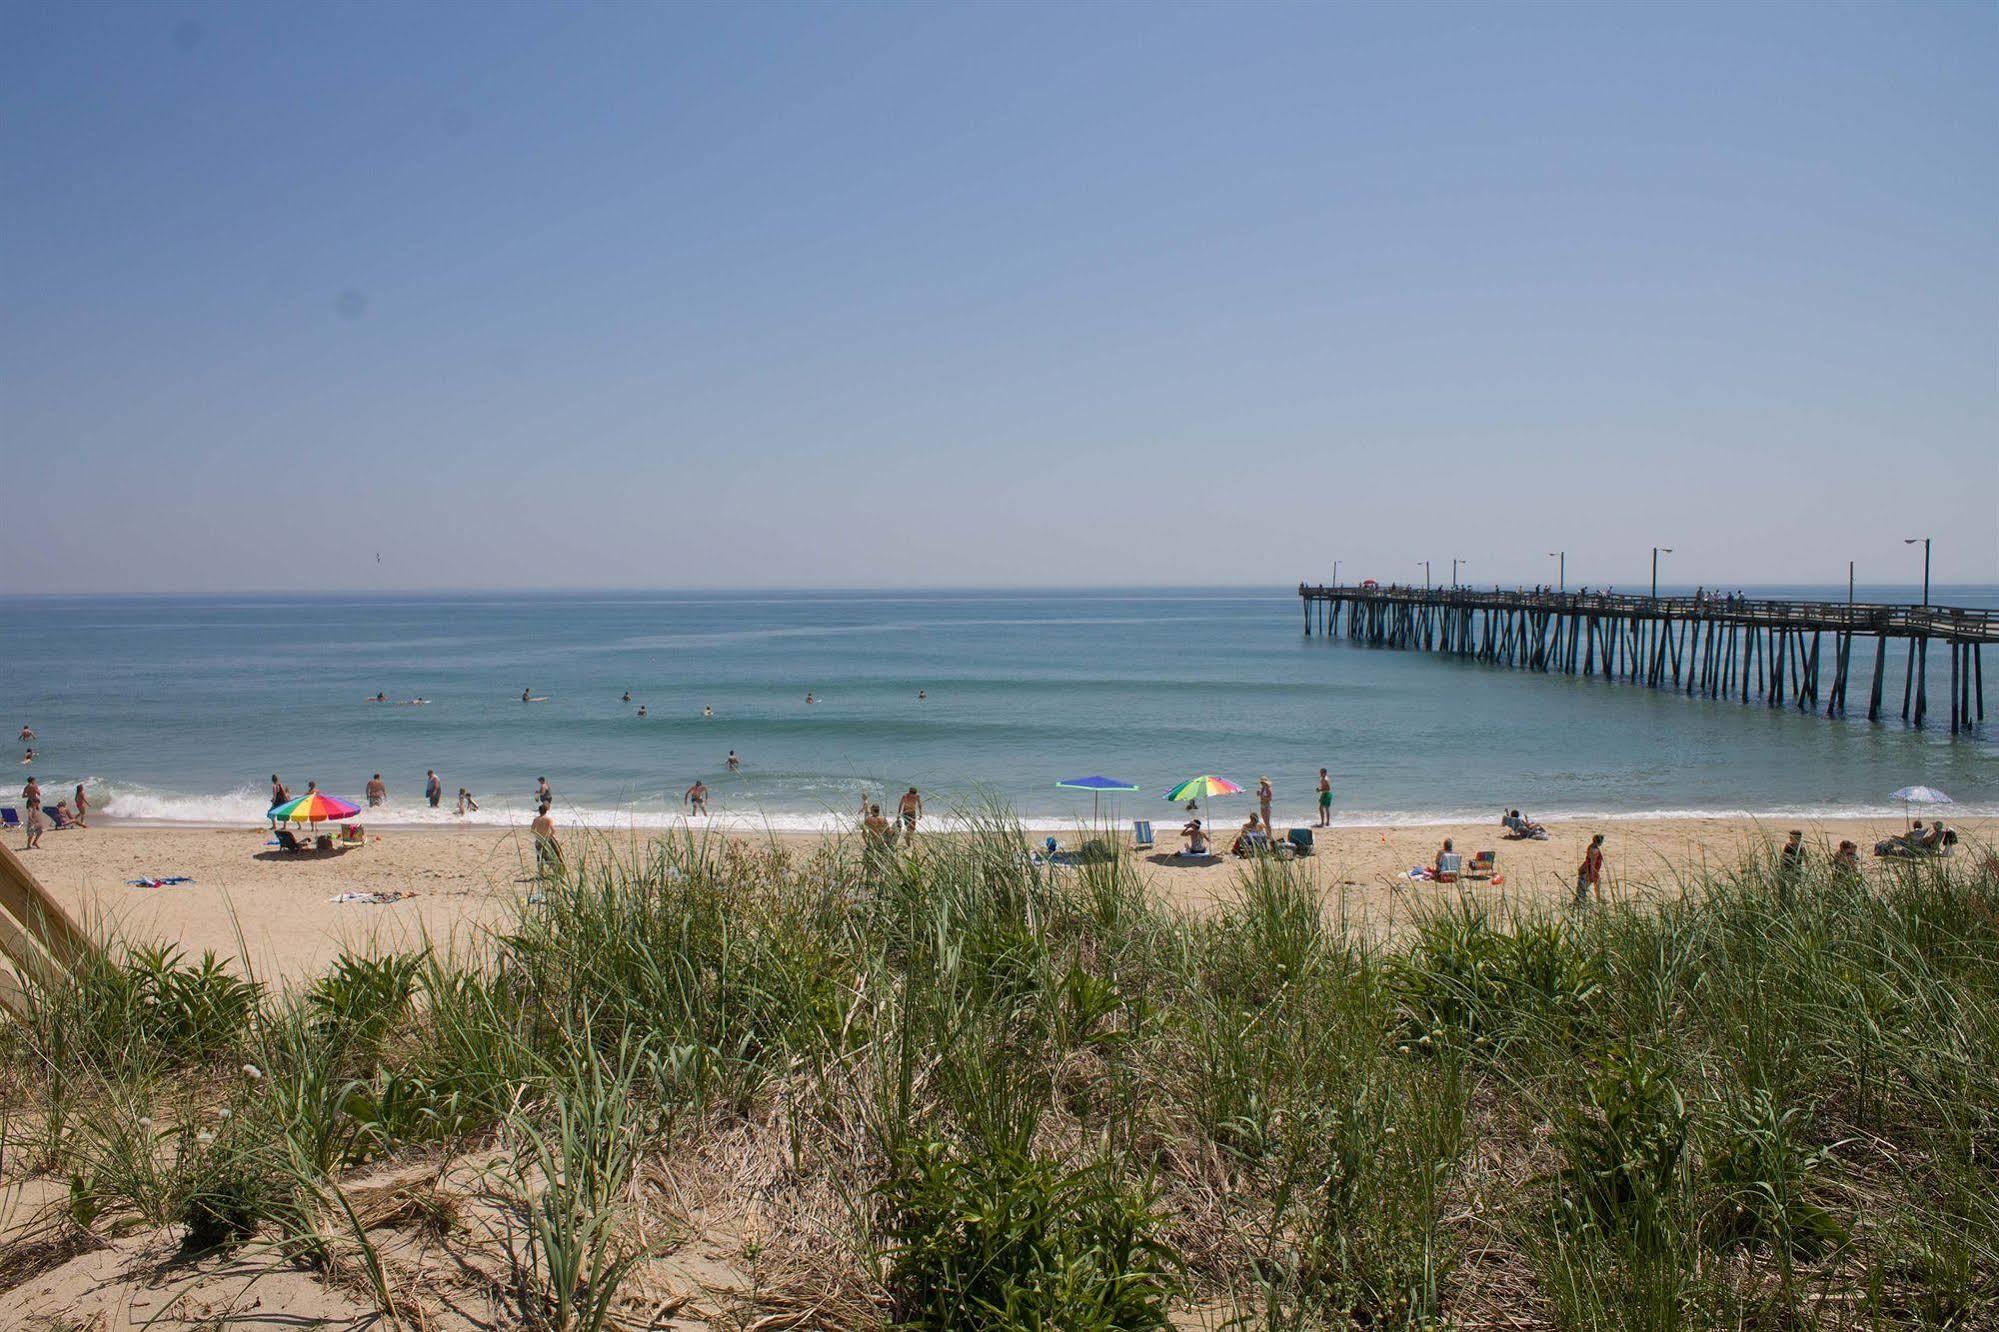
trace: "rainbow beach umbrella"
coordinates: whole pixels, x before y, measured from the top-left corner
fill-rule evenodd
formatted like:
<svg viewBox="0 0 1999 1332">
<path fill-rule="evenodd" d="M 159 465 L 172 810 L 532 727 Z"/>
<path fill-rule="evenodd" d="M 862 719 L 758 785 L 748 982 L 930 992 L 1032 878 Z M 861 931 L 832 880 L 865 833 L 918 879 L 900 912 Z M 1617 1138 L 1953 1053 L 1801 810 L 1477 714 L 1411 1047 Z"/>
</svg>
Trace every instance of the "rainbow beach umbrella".
<svg viewBox="0 0 1999 1332">
<path fill-rule="evenodd" d="M 331 821 L 355 817 L 361 812 L 357 805 L 318 791 L 310 791 L 304 795 L 271 808 L 266 815 L 270 820 L 315 823 L 322 820 Z"/>
<path fill-rule="evenodd" d="M 1218 796 L 1241 794 L 1243 788 L 1228 779 L 1212 774 L 1203 774 L 1183 782 L 1168 791 L 1164 798 L 1174 801 L 1209 799 Z"/>
</svg>

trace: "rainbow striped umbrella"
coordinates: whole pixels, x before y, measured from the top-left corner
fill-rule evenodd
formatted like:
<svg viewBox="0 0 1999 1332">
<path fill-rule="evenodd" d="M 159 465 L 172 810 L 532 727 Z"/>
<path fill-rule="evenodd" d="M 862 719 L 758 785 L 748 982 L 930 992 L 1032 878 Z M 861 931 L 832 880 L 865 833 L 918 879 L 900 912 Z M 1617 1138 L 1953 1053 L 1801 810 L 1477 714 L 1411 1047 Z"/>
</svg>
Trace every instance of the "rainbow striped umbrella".
<svg viewBox="0 0 1999 1332">
<path fill-rule="evenodd" d="M 1174 801 L 1238 794 L 1244 789 L 1228 779 L 1211 774 L 1204 774 L 1183 782 L 1167 792 L 1164 798 Z"/>
<path fill-rule="evenodd" d="M 304 795 L 271 808 L 266 816 L 274 821 L 302 821 L 312 823 L 351 818 L 359 814 L 359 806 L 318 791 L 311 791 Z"/>
<path fill-rule="evenodd" d="M 1204 774 L 1182 782 L 1165 794 L 1165 798 L 1172 801 L 1193 800 L 1218 796 L 1240 794 L 1243 788 L 1228 779 L 1212 774 Z"/>
</svg>

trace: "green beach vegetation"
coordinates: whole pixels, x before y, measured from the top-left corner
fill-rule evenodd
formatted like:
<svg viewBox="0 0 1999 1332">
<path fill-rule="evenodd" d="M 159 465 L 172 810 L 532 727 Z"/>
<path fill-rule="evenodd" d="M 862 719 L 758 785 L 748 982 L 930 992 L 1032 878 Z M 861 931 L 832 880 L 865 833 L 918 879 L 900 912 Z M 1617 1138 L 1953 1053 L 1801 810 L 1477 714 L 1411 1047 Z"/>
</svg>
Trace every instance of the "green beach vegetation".
<svg viewBox="0 0 1999 1332">
<path fill-rule="evenodd" d="M 1020 831 L 1000 819 L 894 858 L 832 843 L 809 857 L 685 837 L 590 849 L 523 903 L 510 927 L 477 950 L 346 957 L 312 983 L 284 988 L 162 947 L 115 948 L 4 1034 L 4 1173 L 61 1182 L 46 1223 L 0 1258 L 0 1286 L 17 1287 L 110 1235 L 161 1228 L 194 1256 L 220 1250 L 321 1273 L 398 1328 L 452 1327 L 460 1309 L 537 1330 L 643 1326 L 672 1317 L 743 1328 L 1141 1329 L 1175 1324 L 1283 1328 L 1970 1328 L 1999 1326 L 1999 880 L 1971 858 L 1890 866 L 1868 882 L 1825 865 L 1791 878 L 1767 860 L 1579 913 L 1439 895 L 1409 931 L 1378 938 L 1343 929 L 1300 865 L 1253 862 L 1217 909 L 1187 915 L 1149 900 L 1127 860 L 1048 869 L 1023 856 Z"/>
</svg>

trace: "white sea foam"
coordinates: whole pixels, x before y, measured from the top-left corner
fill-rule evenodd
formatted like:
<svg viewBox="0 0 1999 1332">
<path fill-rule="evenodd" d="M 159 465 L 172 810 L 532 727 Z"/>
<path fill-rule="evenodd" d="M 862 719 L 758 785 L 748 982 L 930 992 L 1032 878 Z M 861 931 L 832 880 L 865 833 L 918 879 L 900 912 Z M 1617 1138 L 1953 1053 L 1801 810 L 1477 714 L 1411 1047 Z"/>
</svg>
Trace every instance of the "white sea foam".
<svg viewBox="0 0 1999 1332">
<path fill-rule="evenodd" d="M 707 816 L 690 817 L 684 810 L 638 805 L 621 807 L 559 804 L 556 814 L 562 824 L 606 830 L 655 830 L 685 827 L 736 832 L 826 833 L 853 830 L 858 820 L 853 810 L 770 810 L 728 807 L 716 801 Z M 266 792 L 246 787 L 219 794 L 174 794 L 137 786 L 93 783 L 98 813 L 121 822 L 208 827 L 254 825 L 265 822 Z M 1899 817 L 1905 813 L 1900 804 L 1791 806 L 1761 810 L 1689 808 L 1626 810 L 1592 808 L 1528 810 L 1529 816 L 1545 821 L 1603 821 L 1754 820 L 1803 822 Z M 534 816 L 528 805 L 493 800 L 460 817 L 450 802 L 434 810 L 423 804 L 400 801 L 360 812 L 359 820 L 380 827 L 526 826 Z M 1333 819 L 1333 827 L 1428 826 L 1497 823 L 1501 811 L 1495 808 L 1428 810 L 1340 810 Z M 1090 822 L 1086 815 L 1025 814 L 1014 819 L 1022 829 L 1037 832 L 1068 832 Z M 1121 806 L 1119 824 L 1143 817 L 1157 824 L 1174 822 L 1183 812 L 1162 803 L 1158 809 L 1128 802 Z M 941 811 L 925 814 L 925 828 L 961 831 L 980 819 L 977 814 Z M 1999 805 L 1955 804 L 1933 810 L 1947 818 L 1999 818 Z M 1224 826 L 1245 816 L 1253 805 L 1239 798 L 1200 814 Z M 1288 814 L 1279 809 L 1275 821 L 1303 825 L 1313 821 L 1310 809 Z"/>
</svg>

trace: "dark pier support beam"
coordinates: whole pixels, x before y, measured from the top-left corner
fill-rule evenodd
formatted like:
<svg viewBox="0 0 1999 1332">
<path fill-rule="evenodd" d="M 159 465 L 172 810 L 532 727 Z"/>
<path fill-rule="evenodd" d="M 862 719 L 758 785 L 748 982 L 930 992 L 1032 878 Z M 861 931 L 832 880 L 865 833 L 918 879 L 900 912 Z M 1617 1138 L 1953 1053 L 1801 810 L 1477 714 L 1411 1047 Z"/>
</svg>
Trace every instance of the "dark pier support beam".
<svg viewBox="0 0 1999 1332">
<path fill-rule="evenodd" d="M 1868 721 L 1878 721 L 1882 699 L 1885 668 L 1885 659 L 1886 635 L 1877 635 L 1877 644 L 1868 711 Z"/>
</svg>

